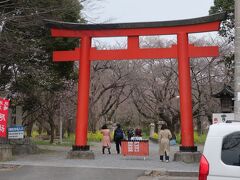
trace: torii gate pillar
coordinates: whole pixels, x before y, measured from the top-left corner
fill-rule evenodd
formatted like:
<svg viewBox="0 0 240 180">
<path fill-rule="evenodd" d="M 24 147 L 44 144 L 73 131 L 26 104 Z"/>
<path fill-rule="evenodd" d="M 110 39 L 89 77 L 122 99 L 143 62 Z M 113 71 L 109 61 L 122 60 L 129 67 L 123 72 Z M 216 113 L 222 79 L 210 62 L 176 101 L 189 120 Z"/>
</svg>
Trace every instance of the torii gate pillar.
<svg viewBox="0 0 240 180">
<path fill-rule="evenodd" d="M 78 112 L 76 116 L 76 121 L 75 146 L 73 146 L 73 150 L 89 150 L 89 146 L 87 145 L 88 115 L 89 96 L 90 80 L 90 60 L 91 38 L 87 36 L 83 36 L 81 40 L 81 46 L 80 57 L 81 61 L 79 61 L 79 69 L 78 90 L 77 111 Z"/>
<path fill-rule="evenodd" d="M 81 46 L 72 51 L 55 51 L 53 54 L 54 61 L 71 61 L 78 60 L 79 62 L 78 103 L 76 125 L 76 133 L 75 145 L 73 146 L 73 150 L 86 151 L 90 149 L 87 143 L 88 117 L 88 104 L 89 92 L 90 70 L 90 62 L 93 60 L 122 60 L 147 59 L 174 58 L 178 60 L 179 81 L 180 99 L 181 125 L 181 141 L 180 152 L 196 152 L 197 148 L 194 144 L 193 132 L 192 109 L 191 79 L 190 74 L 190 58 L 218 56 L 218 46 L 199 47 L 189 44 L 188 39 L 188 33 L 194 33 L 216 31 L 219 29 L 221 20 L 225 19 L 226 14 L 217 14 L 215 15 L 192 19 L 175 21 L 155 22 L 132 23 L 110 24 L 78 24 L 52 21 L 46 20 L 48 25 L 51 29 L 52 36 L 58 37 L 81 38 Z M 169 48 L 139 48 L 139 36 L 156 35 L 168 35 L 171 34 L 177 34 L 177 44 Z M 91 47 L 91 37 L 116 37 L 118 36 L 126 36 L 128 39 L 128 45 L 127 49 L 113 50 L 98 50 Z"/>
<path fill-rule="evenodd" d="M 189 53 L 188 46 L 189 48 L 188 39 L 188 34 L 186 33 L 179 33 L 178 35 L 177 33 L 178 51 L 178 65 L 179 85 L 180 101 L 181 131 L 181 141 L 184 142 L 184 146 L 180 146 L 180 150 L 183 151 L 197 151 L 196 146 L 194 146 L 193 131 L 192 110 L 192 98 L 188 97 L 192 97 L 191 88 L 190 64 Z"/>
</svg>

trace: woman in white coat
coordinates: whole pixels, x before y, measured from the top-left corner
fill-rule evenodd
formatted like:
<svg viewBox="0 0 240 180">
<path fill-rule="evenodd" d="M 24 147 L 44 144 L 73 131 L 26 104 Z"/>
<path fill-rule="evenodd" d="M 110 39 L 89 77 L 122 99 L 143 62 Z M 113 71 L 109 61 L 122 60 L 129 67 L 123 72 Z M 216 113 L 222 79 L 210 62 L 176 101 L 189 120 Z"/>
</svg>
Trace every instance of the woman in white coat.
<svg viewBox="0 0 240 180">
<path fill-rule="evenodd" d="M 163 125 L 160 131 L 159 136 L 159 147 L 160 161 L 163 161 L 163 158 L 165 154 L 165 158 L 166 162 L 169 162 L 170 146 L 170 140 L 172 137 L 172 135 L 169 129 L 168 129 L 166 124 L 163 124 Z"/>
</svg>

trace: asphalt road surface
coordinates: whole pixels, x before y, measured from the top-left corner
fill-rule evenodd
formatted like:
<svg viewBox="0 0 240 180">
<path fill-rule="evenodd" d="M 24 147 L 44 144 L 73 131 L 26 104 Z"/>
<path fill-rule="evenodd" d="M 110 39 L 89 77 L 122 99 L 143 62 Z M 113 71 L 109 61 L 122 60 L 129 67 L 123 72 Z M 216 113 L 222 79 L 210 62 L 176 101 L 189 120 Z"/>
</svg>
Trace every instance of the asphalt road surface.
<svg viewBox="0 0 240 180">
<path fill-rule="evenodd" d="M 0 180 L 197 180 L 197 177 L 175 177 L 159 176 L 155 177 L 149 176 L 144 176 L 144 170 L 124 169 L 119 169 L 97 168 L 90 168 L 60 167 L 26 166 L 17 166 L 19 167 L 9 169 L 5 169 L 0 171 Z"/>
<path fill-rule="evenodd" d="M 115 169 L 93 168 L 85 168 L 63 167 L 51 167 L 31 166 L 19 166 L 21 167 L 10 169 L 12 170 L 4 170 L 0 171 L 0 180 L 136 180 L 145 173 L 144 172 L 143 170 L 136 170 L 130 169 L 132 170 L 122 169 Z"/>
</svg>

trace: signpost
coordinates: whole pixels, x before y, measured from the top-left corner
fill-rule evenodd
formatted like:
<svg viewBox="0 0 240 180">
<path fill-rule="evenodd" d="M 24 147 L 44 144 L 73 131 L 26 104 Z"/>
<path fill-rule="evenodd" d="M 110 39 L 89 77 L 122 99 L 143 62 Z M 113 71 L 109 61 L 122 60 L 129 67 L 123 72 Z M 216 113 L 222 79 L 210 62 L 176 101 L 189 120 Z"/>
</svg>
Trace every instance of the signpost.
<svg viewBox="0 0 240 180">
<path fill-rule="evenodd" d="M 149 142 L 148 140 L 132 141 L 123 140 L 122 142 L 121 140 L 121 147 L 123 156 L 144 156 L 144 160 L 146 156 L 149 156 Z"/>
<path fill-rule="evenodd" d="M 9 103 L 10 101 L 8 99 L 0 98 L 0 137 L 6 137 L 7 133 L 7 127 L 8 113 Z"/>
</svg>

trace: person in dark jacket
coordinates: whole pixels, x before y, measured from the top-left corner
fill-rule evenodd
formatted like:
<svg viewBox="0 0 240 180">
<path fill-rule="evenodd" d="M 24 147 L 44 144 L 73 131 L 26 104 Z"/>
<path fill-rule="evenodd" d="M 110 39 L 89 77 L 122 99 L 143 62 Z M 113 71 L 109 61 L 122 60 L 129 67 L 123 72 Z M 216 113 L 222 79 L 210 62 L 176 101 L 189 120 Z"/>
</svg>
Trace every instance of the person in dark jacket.
<svg viewBox="0 0 240 180">
<path fill-rule="evenodd" d="M 117 127 L 114 132 L 114 140 L 116 144 L 116 150 L 118 155 L 120 152 L 121 140 L 125 139 L 124 138 L 124 133 L 122 129 L 121 130 L 121 125 L 119 124 L 117 124 Z"/>
<path fill-rule="evenodd" d="M 134 135 L 134 129 L 133 128 L 129 128 L 127 132 L 127 136 L 128 140 L 132 140 L 131 139 Z"/>
</svg>

